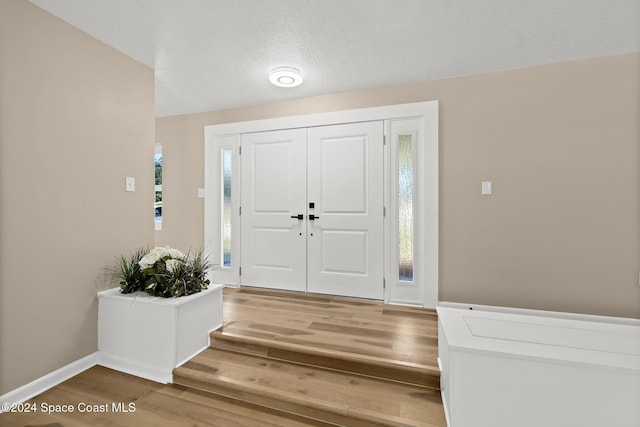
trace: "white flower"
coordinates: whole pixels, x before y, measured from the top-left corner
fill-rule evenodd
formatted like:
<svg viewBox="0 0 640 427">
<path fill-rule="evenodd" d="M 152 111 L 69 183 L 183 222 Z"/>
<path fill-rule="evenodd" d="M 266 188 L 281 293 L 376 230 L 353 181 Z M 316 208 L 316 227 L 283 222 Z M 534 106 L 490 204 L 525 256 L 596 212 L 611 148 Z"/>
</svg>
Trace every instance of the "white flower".
<svg viewBox="0 0 640 427">
<path fill-rule="evenodd" d="M 169 256 L 174 259 L 182 259 L 186 258 L 185 254 L 184 254 L 180 251 L 176 249 L 167 247 L 166 249 Z"/>
<path fill-rule="evenodd" d="M 166 267 L 169 272 L 173 273 L 176 267 L 180 264 L 185 264 L 181 261 L 176 259 L 170 259 L 166 260 Z"/>
<path fill-rule="evenodd" d="M 142 270 L 150 268 L 160 259 L 185 259 L 186 257 L 181 251 L 168 247 L 155 247 L 138 262 Z"/>
<path fill-rule="evenodd" d="M 141 269 L 145 270 L 153 266 L 157 260 L 159 258 L 156 258 L 155 254 L 151 253 L 149 253 L 143 257 L 138 263 Z"/>
</svg>

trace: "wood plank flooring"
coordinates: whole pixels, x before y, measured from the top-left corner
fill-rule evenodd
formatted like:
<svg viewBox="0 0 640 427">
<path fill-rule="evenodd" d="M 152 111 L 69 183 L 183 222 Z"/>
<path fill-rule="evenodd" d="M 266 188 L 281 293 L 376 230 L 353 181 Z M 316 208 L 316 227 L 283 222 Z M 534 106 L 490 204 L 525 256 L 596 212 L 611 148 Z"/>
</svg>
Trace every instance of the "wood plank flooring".
<svg viewBox="0 0 640 427">
<path fill-rule="evenodd" d="M 409 366 L 416 366 L 432 372 L 437 372 L 437 316 L 435 311 L 411 307 L 385 305 L 378 301 L 258 289 L 258 288 L 224 289 L 224 329 L 212 335 L 213 339 L 222 337 L 255 338 L 282 348 L 284 343 L 332 352 L 337 354 L 360 355 L 368 359 Z"/>
<path fill-rule="evenodd" d="M 225 320 L 223 329 L 211 333 L 211 347 L 174 371 L 174 382 L 194 388 L 341 425 L 352 426 L 369 425 L 442 427 L 446 425 L 439 389 L 439 371 L 437 367 L 437 317 L 434 311 L 408 307 L 388 306 L 376 301 L 243 287 L 239 289 L 224 289 Z"/>
<path fill-rule="evenodd" d="M 99 366 L 95 366 L 26 402 L 37 406 L 36 412 L 10 413 L 0 413 L 0 426 L 67 427 L 109 426 L 125 427 L 138 426 L 142 427 L 151 426 L 184 427 L 182 426 L 251 427 L 257 426 L 278 427 L 326 426 L 330 424 L 297 416 L 268 408 L 177 385 L 164 385 L 139 378 Z M 60 412 L 48 414 L 42 411 L 42 404 L 51 405 L 72 405 L 75 412 Z M 109 412 L 78 412 L 84 405 L 107 405 Z M 114 412 L 111 405 L 123 402 L 128 409 L 130 403 L 134 404 L 135 412 Z"/>
<path fill-rule="evenodd" d="M 31 400 L 38 409 L 33 413 L 0 413 L 0 426 L 280 426 L 284 427 L 340 425 L 353 426 L 396 425 L 446 427 L 438 388 L 439 374 L 437 368 L 437 320 L 435 312 L 422 309 L 385 305 L 375 301 L 248 288 L 224 290 L 225 328 L 211 334 L 212 347 L 174 371 L 174 380 L 183 384 L 163 385 L 97 366 L 78 375 Z M 73 405 L 74 413 L 42 413 L 43 405 Z M 78 412 L 81 404 L 109 408 L 109 412 Z M 126 408 L 132 402 L 136 412 L 114 412 L 112 405 L 122 402 Z"/>
<path fill-rule="evenodd" d="M 209 349 L 174 371 L 174 381 L 187 386 L 313 418 L 317 418 L 340 425 L 353 426 L 406 426 L 443 427 L 442 406 L 439 390 L 359 375 L 352 375 L 342 372 L 215 349 Z"/>
<path fill-rule="evenodd" d="M 268 290 L 247 287 L 239 289 L 226 289 L 224 296 L 225 325 L 223 329 L 212 334 L 212 347 L 245 352 L 281 359 L 392 379 L 438 388 L 440 375 L 438 367 L 438 326 L 435 311 L 411 307 L 385 305 L 378 301 Z"/>
</svg>

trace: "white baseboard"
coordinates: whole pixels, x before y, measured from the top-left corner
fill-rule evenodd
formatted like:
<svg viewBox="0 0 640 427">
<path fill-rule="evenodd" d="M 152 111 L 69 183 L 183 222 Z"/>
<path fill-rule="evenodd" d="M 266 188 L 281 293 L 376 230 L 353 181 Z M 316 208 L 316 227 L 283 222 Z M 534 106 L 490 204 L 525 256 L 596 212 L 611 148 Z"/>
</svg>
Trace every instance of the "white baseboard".
<svg viewBox="0 0 640 427">
<path fill-rule="evenodd" d="M 0 403 L 20 403 L 30 399 L 55 386 L 80 373 L 96 365 L 98 361 L 98 353 L 96 352 L 69 364 L 12 391 L 0 396 Z"/>
<path fill-rule="evenodd" d="M 409 307 L 424 308 L 422 302 L 420 301 L 414 301 L 395 299 L 389 299 L 388 304 L 392 305 L 407 306 Z"/>
<path fill-rule="evenodd" d="M 217 286 L 221 285 L 225 287 L 226 288 L 233 288 L 238 289 L 242 287 L 238 284 L 232 284 L 212 282 L 211 285 Z"/>
<path fill-rule="evenodd" d="M 121 357 L 111 354 L 103 352 L 98 352 L 97 363 L 99 365 L 125 373 L 163 384 L 172 383 L 172 371 L 166 371 L 143 364 L 131 359 Z"/>
<path fill-rule="evenodd" d="M 586 314 L 563 312 L 548 311 L 528 309 L 508 307 L 471 304 L 451 302 L 440 302 L 436 305 L 440 307 L 483 311 L 504 313 L 546 317 L 564 319 L 576 320 L 625 325 L 640 326 L 640 319 L 604 316 Z"/>
</svg>

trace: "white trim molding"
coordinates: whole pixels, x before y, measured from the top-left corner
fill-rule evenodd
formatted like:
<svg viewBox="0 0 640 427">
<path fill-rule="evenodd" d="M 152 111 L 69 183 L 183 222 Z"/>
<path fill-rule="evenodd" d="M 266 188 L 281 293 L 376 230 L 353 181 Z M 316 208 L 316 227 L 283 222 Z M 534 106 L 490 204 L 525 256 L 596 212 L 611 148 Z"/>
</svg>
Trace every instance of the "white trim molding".
<svg viewBox="0 0 640 427">
<path fill-rule="evenodd" d="M 30 399 L 65 381 L 98 364 L 98 352 L 95 352 L 60 368 L 27 384 L 0 396 L 0 401 L 3 405 L 0 413 L 4 411 L 4 404 L 13 404 L 21 403 Z"/>
<path fill-rule="evenodd" d="M 285 129 L 309 127 L 348 123 L 362 122 L 424 116 L 429 116 L 438 112 L 438 100 L 424 102 L 401 104 L 369 108 L 339 111 L 259 120 L 205 126 L 205 140 L 213 136 L 230 135 Z M 437 129 L 437 122 L 430 125 Z"/>
<path fill-rule="evenodd" d="M 392 294 L 389 288 L 399 281 L 391 275 L 389 259 L 393 252 L 389 246 L 392 239 L 388 239 L 392 225 L 385 219 L 386 246 L 385 251 L 385 281 L 387 285 L 385 292 L 385 302 L 414 305 L 435 308 L 438 301 L 439 180 L 438 101 L 432 101 L 350 110 L 205 126 L 204 130 L 205 234 L 204 239 L 206 251 L 217 264 L 221 262 L 220 245 L 221 190 L 220 179 L 220 150 L 224 147 L 234 147 L 234 176 L 238 176 L 239 162 L 235 156 L 241 149 L 238 143 L 240 135 L 249 133 L 373 121 L 385 121 L 385 135 L 390 130 L 391 124 L 401 119 L 417 119 L 416 178 L 416 192 L 417 211 L 415 228 L 416 276 L 417 291 L 398 289 Z M 236 286 L 241 283 L 239 267 L 241 262 L 239 256 L 240 250 L 234 243 L 240 241 L 238 195 L 237 186 L 233 182 L 232 254 L 232 268 L 213 271 L 216 282 Z M 390 192 L 389 143 L 385 149 L 385 210 L 390 213 Z"/>
</svg>

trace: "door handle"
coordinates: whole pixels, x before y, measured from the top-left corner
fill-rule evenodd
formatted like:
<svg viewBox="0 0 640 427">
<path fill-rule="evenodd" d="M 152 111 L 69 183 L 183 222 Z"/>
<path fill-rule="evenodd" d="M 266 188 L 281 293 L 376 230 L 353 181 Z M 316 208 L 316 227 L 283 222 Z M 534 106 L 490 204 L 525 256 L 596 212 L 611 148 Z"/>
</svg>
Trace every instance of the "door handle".
<svg viewBox="0 0 640 427">
<path fill-rule="evenodd" d="M 308 217 L 309 220 L 312 221 L 316 219 L 317 219 L 321 218 L 318 216 L 312 215 L 314 214 L 310 214 Z"/>
<path fill-rule="evenodd" d="M 303 220 L 304 219 L 304 215 L 303 214 L 300 214 L 296 215 L 291 215 L 291 218 L 299 220 Z"/>
</svg>

